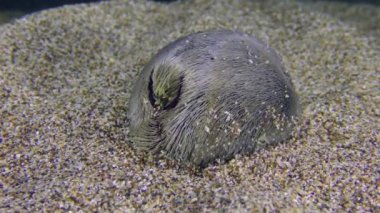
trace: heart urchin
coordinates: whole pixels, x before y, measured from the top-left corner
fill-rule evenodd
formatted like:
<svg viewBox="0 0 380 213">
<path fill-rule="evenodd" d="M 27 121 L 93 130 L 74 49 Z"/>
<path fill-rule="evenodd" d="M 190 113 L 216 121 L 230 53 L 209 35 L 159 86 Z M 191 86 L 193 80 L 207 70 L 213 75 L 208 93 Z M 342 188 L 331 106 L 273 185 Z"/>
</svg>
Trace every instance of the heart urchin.
<svg viewBox="0 0 380 213">
<path fill-rule="evenodd" d="M 228 160 L 236 154 L 242 154 L 254 151 L 266 144 L 279 142 L 288 136 L 292 125 L 292 117 L 296 115 L 297 108 L 297 99 L 289 75 L 285 72 L 279 56 L 265 44 L 253 37 L 242 33 L 224 30 L 196 33 L 180 38 L 162 49 L 144 68 L 133 90 L 129 106 L 128 117 L 130 121 L 130 140 L 135 148 L 156 152 L 162 152 L 169 157 L 185 163 L 189 163 L 203 167 L 217 159 Z"/>
</svg>

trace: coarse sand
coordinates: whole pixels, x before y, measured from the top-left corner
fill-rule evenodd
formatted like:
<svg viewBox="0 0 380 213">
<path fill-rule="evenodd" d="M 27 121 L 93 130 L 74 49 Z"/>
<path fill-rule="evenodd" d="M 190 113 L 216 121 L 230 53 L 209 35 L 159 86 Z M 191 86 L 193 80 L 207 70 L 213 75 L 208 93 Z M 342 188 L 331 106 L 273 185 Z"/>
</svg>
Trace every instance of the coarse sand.
<svg viewBox="0 0 380 213">
<path fill-rule="evenodd" d="M 341 18 L 348 16 L 331 12 L 332 5 L 313 7 L 313 3 L 304 3 L 288 0 L 281 1 L 189 0 L 166 4 L 143 1 L 116 0 L 107 2 L 68 6 L 39 12 L 0 26 L 0 211 L 101 211 L 131 212 L 136 211 L 206 211 L 210 210 L 271 211 L 380 211 L 380 138 L 379 134 L 380 106 L 380 43 L 375 36 L 380 30 L 361 26 L 365 22 Z M 200 171 L 180 167 L 170 160 L 134 151 L 126 144 L 128 129 L 126 113 L 131 87 L 143 66 L 161 47 L 181 36 L 198 31 L 217 28 L 234 29 L 255 35 L 275 49 L 281 55 L 299 94 L 303 111 L 293 137 L 286 142 L 246 156 L 240 156 L 223 165 L 214 165 Z M 373 15 L 379 21 L 380 9 L 375 7 Z M 363 9 L 353 14 L 369 14 Z"/>
</svg>

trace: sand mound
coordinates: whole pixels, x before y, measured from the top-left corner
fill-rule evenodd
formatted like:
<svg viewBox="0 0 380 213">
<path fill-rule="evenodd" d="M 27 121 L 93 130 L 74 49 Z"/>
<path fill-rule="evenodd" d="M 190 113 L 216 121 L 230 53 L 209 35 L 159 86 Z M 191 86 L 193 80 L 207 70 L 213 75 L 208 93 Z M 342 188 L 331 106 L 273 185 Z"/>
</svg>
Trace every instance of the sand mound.
<svg viewBox="0 0 380 213">
<path fill-rule="evenodd" d="M 380 81 L 380 48 L 371 36 L 357 30 L 351 22 L 344 22 L 311 7 L 294 1 L 270 1 L 244 2 L 231 0 L 217 1 L 189 1 L 168 4 L 132 1 L 114 1 L 95 4 L 70 6 L 36 13 L 0 27 L 0 172 L 0 208 L 7 210 L 101 210 L 205 210 L 209 209 L 292 210 L 367 210 L 379 208 L 379 153 Z M 127 138 L 126 112 L 131 86 L 142 67 L 158 49 L 182 35 L 211 28 L 224 28 L 235 29 L 255 35 L 268 43 L 282 55 L 302 101 L 303 115 L 293 138 L 286 143 L 248 156 L 235 159 L 224 165 L 215 165 L 195 174 L 169 161 L 134 152 L 125 142 Z"/>
</svg>

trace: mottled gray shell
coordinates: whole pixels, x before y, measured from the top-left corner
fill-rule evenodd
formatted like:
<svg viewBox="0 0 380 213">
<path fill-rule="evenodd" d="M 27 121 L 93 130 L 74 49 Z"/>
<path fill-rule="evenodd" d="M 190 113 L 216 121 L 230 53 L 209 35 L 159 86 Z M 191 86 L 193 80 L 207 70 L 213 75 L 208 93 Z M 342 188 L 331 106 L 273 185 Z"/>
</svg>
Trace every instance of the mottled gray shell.
<svg viewBox="0 0 380 213">
<path fill-rule="evenodd" d="M 132 92 L 129 105 L 128 117 L 130 121 L 130 140 L 135 148 L 156 152 L 162 152 L 167 156 L 184 163 L 188 163 L 203 167 L 209 163 L 219 159 L 223 161 L 230 159 L 235 155 L 249 153 L 262 147 L 266 144 L 278 142 L 286 138 L 292 125 L 291 121 L 297 110 L 297 99 L 289 76 L 284 70 L 280 57 L 264 43 L 253 37 L 242 33 L 225 30 L 217 30 L 192 34 L 179 39 L 165 47 L 145 66 L 138 79 Z"/>
</svg>

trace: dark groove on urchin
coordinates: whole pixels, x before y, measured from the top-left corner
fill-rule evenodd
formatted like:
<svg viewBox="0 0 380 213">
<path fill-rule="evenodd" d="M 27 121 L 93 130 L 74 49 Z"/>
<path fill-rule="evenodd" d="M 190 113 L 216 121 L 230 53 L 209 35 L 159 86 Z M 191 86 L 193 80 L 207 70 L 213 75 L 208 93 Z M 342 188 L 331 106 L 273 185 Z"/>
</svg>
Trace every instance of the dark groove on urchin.
<svg viewBox="0 0 380 213">
<path fill-rule="evenodd" d="M 148 97 L 149 101 L 154 108 L 156 108 L 156 101 L 157 99 L 153 89 L 153 81 L 152 77 L 154 70 L 153 68 L 152 70 L 149 77 L 148 88 Z M 168 110 L 174 108 L 178 103 L 180 99 L 180 95 L 181 95 L 184 78 L 182 75 L 180 78 L 180 83 L 179 88 L 177 92 L 176 97 L 169 103 L 164 106 L 162 110 Z"/>
<path fill-rule="evenodd" d="M 148 88 L 148 98 L 152 106 L 155 107 L 156 100 L 153 89 L 153 81 L 152 77 L 154 70 L 153 68 L 152 70 L 149 77 Z"/>
<path fill-rule="evenodd" d="M 178 103 L 180 99 L 180 97 L 182 90 L 182 86 L 184 77 L 182 75 L 180 78 L 180 83 L 179 88 L 177 92 L 176 97 L 172 100 L 174 101 L 172 101 L 163 107 L 163 110 L 168 110 L 174 108 Z"/>
</svg>

